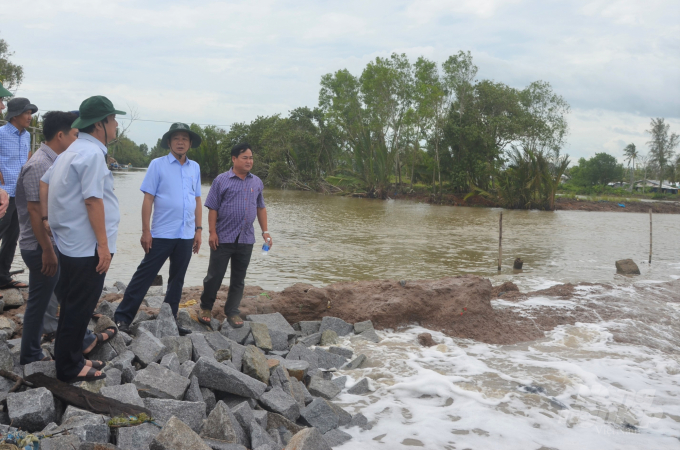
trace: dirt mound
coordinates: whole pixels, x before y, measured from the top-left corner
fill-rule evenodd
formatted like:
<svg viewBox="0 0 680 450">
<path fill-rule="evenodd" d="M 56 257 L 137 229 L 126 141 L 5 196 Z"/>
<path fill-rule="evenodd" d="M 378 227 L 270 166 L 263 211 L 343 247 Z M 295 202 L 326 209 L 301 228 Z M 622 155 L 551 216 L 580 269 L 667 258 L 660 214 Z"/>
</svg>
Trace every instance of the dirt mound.
<svg viewBox="0 0 680 450">
<path fill-rule="evenodd" d="M 500 285 L 493 287 L 492 293 L 493 297 L 499 297 L 504 295 L 510 292 L 519 292 L 519 289 L 515 283 L 507 281 Z"/>
</svg>

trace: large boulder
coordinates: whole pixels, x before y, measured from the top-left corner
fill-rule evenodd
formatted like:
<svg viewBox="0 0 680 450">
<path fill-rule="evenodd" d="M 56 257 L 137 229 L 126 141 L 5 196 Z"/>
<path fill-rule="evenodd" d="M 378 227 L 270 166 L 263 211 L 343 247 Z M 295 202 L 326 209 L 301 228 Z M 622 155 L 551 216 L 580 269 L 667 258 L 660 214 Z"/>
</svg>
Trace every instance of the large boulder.
<svg viewBox="0 0 680 450">
<path fill-rule="evenodd" d="M 116 429 L 117 441 L 117 446 L 122 450 L 131 450 L 146 449 L 161 430 L 156 425 L 149 423 L 143 423 L 143 424 L 131 427 L 123 427 Z"/>
<path fill-rule="evenodd" d="M 625 259 L 623 260 L 619 260 L 615 262 L 617 273 L 627 275 L 639 275 L 640 271 L 636 263 L 631 259 Z"/>
<path fill-rule="evenodd" d="M 150 363 L 147 368 L 137 372 L 133 382 L 140 392 L 142 397 L 161 398 L 178 400 L 182 399 L 190 383 L 190 380 L 156 363 Z"/>
<path fill-rule="evenodd" d="M 144 366 L 154 362 L 158 362 L 167 351 L 165 345 L 149 331 L 139 329 L 137 336 L 133 341 L 130 347 L 130 349 L 140 363 Z"/>
<path fill-rule="evenodd" d="M 224 402 L 219 401 L 206 420 L 201 433 L 201 437 L 216 439 L 230 443 L 234 443 L 244 445 L 248 445 L 249 441 L 244 430 L 235 416 Z"/>
<path fill-rule="evenodd" d="M 270 373 L 266 358 L 263 352 L 257 346 L 247 345 L 242 361 L 243 367 L 243 373 L 244 373 L 266 384 L 269 382 Z"/>
<path fill-rule="evenodd" d="M 163 399 L 144 398 L 145 407 L 151 412 L 156 422 L 163 426 L 172 416 L 176 417 L 189 426 L 194 431 L 199 432 L 206 417 L 205 402 L 192 402 Z"/>
<path fill-rule="evenodd" d="M 212 450 L 201 438 L 201 437 L 179 419 L 173 416 L 168 420 L 163 428 L 155 438 L 151 442 L 149 446 L 149 450 Z"/>
<path fill-rule="evenodd" d="M 267 386 L 266 384 L 212 359 L 208 358 L 200 358 L 197 362 L 192 371 L 191 375 L 195 375 L 198 379 L 200 386 L 245 397 L 257 399 L 263 394 Z"/>
<path fill-rule="evenodd" d="M 330 446 L 326 441 L 321 433 L 315 428 L 307 428 L 296 433 L 285 448 L 285 450 L 331 450 Z"/>
<path fill-rule="evenodd" d="M 260 404 L 267 410 L 280 414 L 288 419 L 292 421 L 296 421 L 300 415 L 300 409 L 298 404 L 292 396 L 279 387 L 275 387 L 261 396 L 259 400 Z"/>
<path fill-rule="evenodd" d="M 35 389 L 31 389 L 24 392 L 14 393 L 10 393 L 7 397 L 7 406 L 9 417 L 14 427 L 21 428 L 30 432 L 43 430 L 48 423 L 56 421 L 56 413 L 53 395 L 50 391 L 43 387 Z"/>
</svg>

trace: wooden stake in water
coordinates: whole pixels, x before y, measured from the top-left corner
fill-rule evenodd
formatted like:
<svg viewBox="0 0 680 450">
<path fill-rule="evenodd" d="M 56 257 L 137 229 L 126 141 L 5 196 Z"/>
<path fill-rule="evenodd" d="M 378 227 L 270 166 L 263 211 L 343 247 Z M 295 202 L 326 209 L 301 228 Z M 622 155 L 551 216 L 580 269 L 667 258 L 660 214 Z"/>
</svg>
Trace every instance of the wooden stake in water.
<svg viewBox="0 0 680 450">
<path fill-rule="evenodd" d="M 502 251 L 502 212 L 500 213 L 499 222 L 499 248 L 498 265 L 498 269 L 499 273 L 501 271 Z"/>
<path fill-rule="evenodd" d="M 650 223 L 650 240 L 649 259 L 649 264 L 651 264 L 652 256 L 652 209 L 651 207 L 649 211 Z"/>
</svg>

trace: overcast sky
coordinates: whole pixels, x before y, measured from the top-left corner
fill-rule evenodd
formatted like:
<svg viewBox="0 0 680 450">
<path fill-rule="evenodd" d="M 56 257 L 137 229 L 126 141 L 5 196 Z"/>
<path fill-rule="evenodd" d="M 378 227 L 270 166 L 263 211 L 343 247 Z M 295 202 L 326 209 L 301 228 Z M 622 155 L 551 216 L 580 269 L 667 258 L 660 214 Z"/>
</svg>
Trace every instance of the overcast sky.
<svg viewBox="0 0 680 450">
<path fill-rule="evenodd" d="M 25 79 L 17 95 L 27 97 L 43 110 L 76 109 L 84 98 L 99 94 L 108 96 L 120 110 L 136 109 L 140 119 L 223 125 L 252 120 L 259 115 L 284 114 L 297 106 L 317 106 L 320 76 L 346 67 L 357 76 L 369 60 L 396 52 L 405 53 L 413 60 L 422 55 L 440 62 L 460 50 L 470 50 L 479 69 L 478 76 L 521 88 L 536 80 L 545 80 L 571 104 L 570 133 L 565 151 L 575 159 L 605 151 L 622 159 L 622 148 L 631 141 L 645 152 L 650 117 L 665 117 L 674 131 L 680 133 L 680 4 L 679 0 L 613 1 L 432 0 L 416 1 L 269 1 L 227 2 L 91 0 L 34 0 L 26 2 L 1 0 L 0 35 L 16 53 L 12 60 L 24 67 Z M 152 146 L 170 124 L 136 121 L 128 133 L 134 141 Z"/>
</svg>

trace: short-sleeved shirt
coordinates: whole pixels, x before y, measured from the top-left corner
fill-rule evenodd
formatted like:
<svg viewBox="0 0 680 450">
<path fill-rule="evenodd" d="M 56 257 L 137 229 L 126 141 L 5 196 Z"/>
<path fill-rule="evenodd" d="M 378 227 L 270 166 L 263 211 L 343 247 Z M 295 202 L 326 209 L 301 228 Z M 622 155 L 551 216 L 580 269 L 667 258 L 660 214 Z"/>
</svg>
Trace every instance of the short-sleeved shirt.
<svg viewBox="0 0 680 450">
<path fill-rule="evenodd" d="M 11 197 L 15 197 L 16 183 L 22 167 L 26 163 L 30 149 L 30 133 L 25 129 L 20 132 L 12 123 L 8 123 L 0 128 L 0 171 L 3 177 L 4 185 L 0 185 L 8 194 Z"/>
<path fill-rule="evenodd" d="M 44 142 L 28 162 L 23 166 L 17 181 L 16 192 L 16 205 L 20 229 L 19 245 L 21 250 L 37 250 L 39 246 L 38 241 L 34 234 L 28 210 L 28 202 L 39 202 L 39 188 L 40 180 L 52 165 L 57 157 L 57 154 L 49 147 Z M 53 238 L 51 243 L 54 245 Z"/>
<path fill-rule="evenodd" d="M 48 208 L 48 220 L 60 253 L 70 257 L 94 257 L 97 241 L 89 220 L 85 200 L 92 197 L 103 199 L 105 215 L 105 227 L 108 240 L 109 252 L 115 253 L 118 227 L 120 219 L 118 200 L 113 191 L 113 176 L 105 161 L 107 149 L 101 142 L 89 134 L 81 132 L 78 138 L 66 151 L 59 155 L 55 162 L 41 179 L 49 185 Z"/>
<path fill-rule="evenodd" d="M 193 239 L 195 235 L 196 220 L 195 216 L 196 198 L 201 196 L 201 187 L 200 168 L 199 164 L 188 159 L 182 165 L 171 153 L 166 156 L 157 158 L 151 161 L 141 186 L 141 191 L 154 196 L 153 213 L 151 228 L 152 237 L 156 238 L 177 239 Z"/>
<path fill-rule="evenodd" d="M 238 236 L 239 243 L 254 244 L 255 240 L 253 223 L 257 214 L 257 208 L 265 208 L 263 196 L 263 184 L 260 178 L 249 172 L 243 180 L 231 170 L 219 175 L 213 182 L 205 202 L 205 207 L 218 212 L 216 231 L 220 243 L 234 243 Z"/>
</svg>

